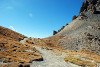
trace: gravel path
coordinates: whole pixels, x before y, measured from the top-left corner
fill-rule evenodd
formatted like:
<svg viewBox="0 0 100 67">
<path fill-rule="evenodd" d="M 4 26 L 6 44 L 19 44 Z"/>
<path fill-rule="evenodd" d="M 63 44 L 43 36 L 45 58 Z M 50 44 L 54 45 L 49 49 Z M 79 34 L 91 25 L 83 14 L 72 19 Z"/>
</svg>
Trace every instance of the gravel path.
<svg viewBox="0 0 100 67">
<path fill-rule="evenodd" d="M 33 61 L 33 64 L 32 62 L 31 67 L 79 67 L 79 66 L 69 63 L 68 63 L 64 61 L 64 57 L 68 56 L 64 53 L 61 54 L 63 55 L 55 55 L 55 53 L 50 50 L 43 49 L 36 46 L 34 47 L 42 53 L 42 58 L 43 56 L 44 61 Z"/>
<path fill-rule="evenodd" d="M 37 51 L 38 49 L 41 54 L 43 58 L 43 61 L 33 61 L 31 65 L 30 63 L 30 67 L 81 67 L 79 66 L 78 66 L 74 64 L 67 62 L 64 61 L 64 58 L 68 55 L 66 53 L 62 53 L 62 55 L 56 55 L 53 51 L 44 49 L 36 46 L 33 46 L 37 49 Z M 26 39 L 20 41 L 21 43 L 25 43 L 23 42 L 28 38 L 24 38 Z"/>
</svg>

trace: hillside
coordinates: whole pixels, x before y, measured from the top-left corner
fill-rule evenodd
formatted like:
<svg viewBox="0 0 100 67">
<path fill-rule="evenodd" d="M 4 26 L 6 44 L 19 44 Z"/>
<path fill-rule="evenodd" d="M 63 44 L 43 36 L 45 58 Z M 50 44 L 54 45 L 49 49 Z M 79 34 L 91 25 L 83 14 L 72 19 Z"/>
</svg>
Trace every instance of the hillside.
<svg viewBox="0 0 100 67">
<path fill-rule="evenodd" d="M 0 26 L 0 36 L 4 36 L 12 39 L 16 41 L 19 41 L 27 37 L 23 35 L 14 31 L 4 27 Z"/>
<path fill-rule="evenodd" d="M 27 44 L 24 44 L 19 41 L 23 39 L 27 37 L 23 35 L 11 30 L 0 26 L 0 65 L 1 67 L 18 67 L 19 65 L 28 66 L 26 65 L 30 66 L 29 63 L 31 63 L 33 60 L 42 59 L 42 56 L 41 56 L 39 51 L 35 49 L 36 48 L 31 45 Z M 1 66 L 3 63 L 5 65 Z M 15 64 L 17 65 L 14 65 Z"/>
<path fill-rule="evenodd" d="M 59 32 L 59 29 L 58 32 L 53 36 L 64 36 L 63 39 L 59 39 L 58 41 L 62 47 L 62 48 L 72 50 L 79 50 L 79 51 L 83 49 L 81 48 L 85 48 L 85 49 L 95 53 L 100 54 L 100 0 L 86 0 L 86 1 L 82 3 L 82 8 L 81 6 L 80 12 L 78 16 L 73 16 L 73 18 L 72 22 L 67 25 L 62 27 Z"/>
</svg>

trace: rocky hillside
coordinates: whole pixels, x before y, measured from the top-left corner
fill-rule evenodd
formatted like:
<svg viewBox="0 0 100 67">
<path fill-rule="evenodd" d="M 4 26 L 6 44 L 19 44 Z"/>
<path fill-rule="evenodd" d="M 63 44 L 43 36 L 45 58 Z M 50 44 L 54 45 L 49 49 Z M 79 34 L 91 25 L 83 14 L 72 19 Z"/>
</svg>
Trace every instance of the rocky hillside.
<svg viewBox="0 0 100 67">
<path fill-rule="evenodd" d="M 100 0 L 87 0 L 82 3 L 82 7 L 81 8 L 78 16 L 74 15 L 73 18 L 72 22 L 67 25 L 62 27 L 63 28 L 59 30 L 61 31 L 57 30 L 59 31 L 55 33 L 55 32 L 53 33 L 55 37 L 56 36 L 64 36 L 63 39 L 60 39 L 56 42 L 60 42 L 58 43 L 63 47 L 61 48 L 72 50 L 82 50 L 84 47 L 87 51 L 88 50 L 92 52 L 96 52 L 94 53 L 100 54 Z"/>
<path fill-rule="evenodd" d="M 24 44 L 19 41 L 23 39 L 27 37 L 23 35 L 11 30 L 0 26 L 0 67 L 20 67 L 21 66 L 26 67 L 30 67 L 29 63 L 32 63 L 33 60 L 42 59 L 42 56 L 41 56 L 39 51 L 35 49 L 36 48 L 31 45 L 27 44 Z"/>
</svg>

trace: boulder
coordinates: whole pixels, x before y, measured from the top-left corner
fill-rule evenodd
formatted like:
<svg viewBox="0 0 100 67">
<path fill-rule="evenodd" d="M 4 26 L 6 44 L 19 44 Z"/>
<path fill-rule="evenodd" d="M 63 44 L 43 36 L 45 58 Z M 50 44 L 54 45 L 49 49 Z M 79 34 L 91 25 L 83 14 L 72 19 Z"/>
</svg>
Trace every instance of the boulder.
<svg viewBox="0 0 100 67">
<path fill-rule="evenodd" d="M 53 35 L 57 34 L 57 31 L 53 31 Z"/>
<path fill-rule="evenodd" d="M 73 20 L 75 20 L 77 17 L 75 14 L 72 19 Z"/>
</svg>

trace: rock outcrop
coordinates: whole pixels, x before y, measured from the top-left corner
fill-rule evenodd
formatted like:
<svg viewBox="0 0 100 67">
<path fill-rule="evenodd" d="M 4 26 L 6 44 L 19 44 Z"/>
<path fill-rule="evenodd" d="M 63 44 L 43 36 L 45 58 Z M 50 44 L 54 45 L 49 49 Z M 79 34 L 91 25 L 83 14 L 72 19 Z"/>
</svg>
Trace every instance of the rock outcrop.
<svg viewBox="0 0 100 67">
<path fill-rule="evenodd" d="M 87 12 L 85 11 L 90 12 L 92 12 L 90 13 L 96 14 L 100 13 L 100 11 L 99 13 L 97 9 L 99 9 L 95 7 L 100 6 L 100 0 L 86 0 L 86 1 L 82 3 L 82 6 L 80 10 L 80 14 L 82 12 Z"/>
<path fill-rule="evenodd" d="M 75 20 L 77 17 L 75 14 L 72 19 L 73 20 Z"/>
<path fill-rule="evenodd" d="M 53 31 L 53 35 L 57 34 L 57 31 Z"/>
</svg>

